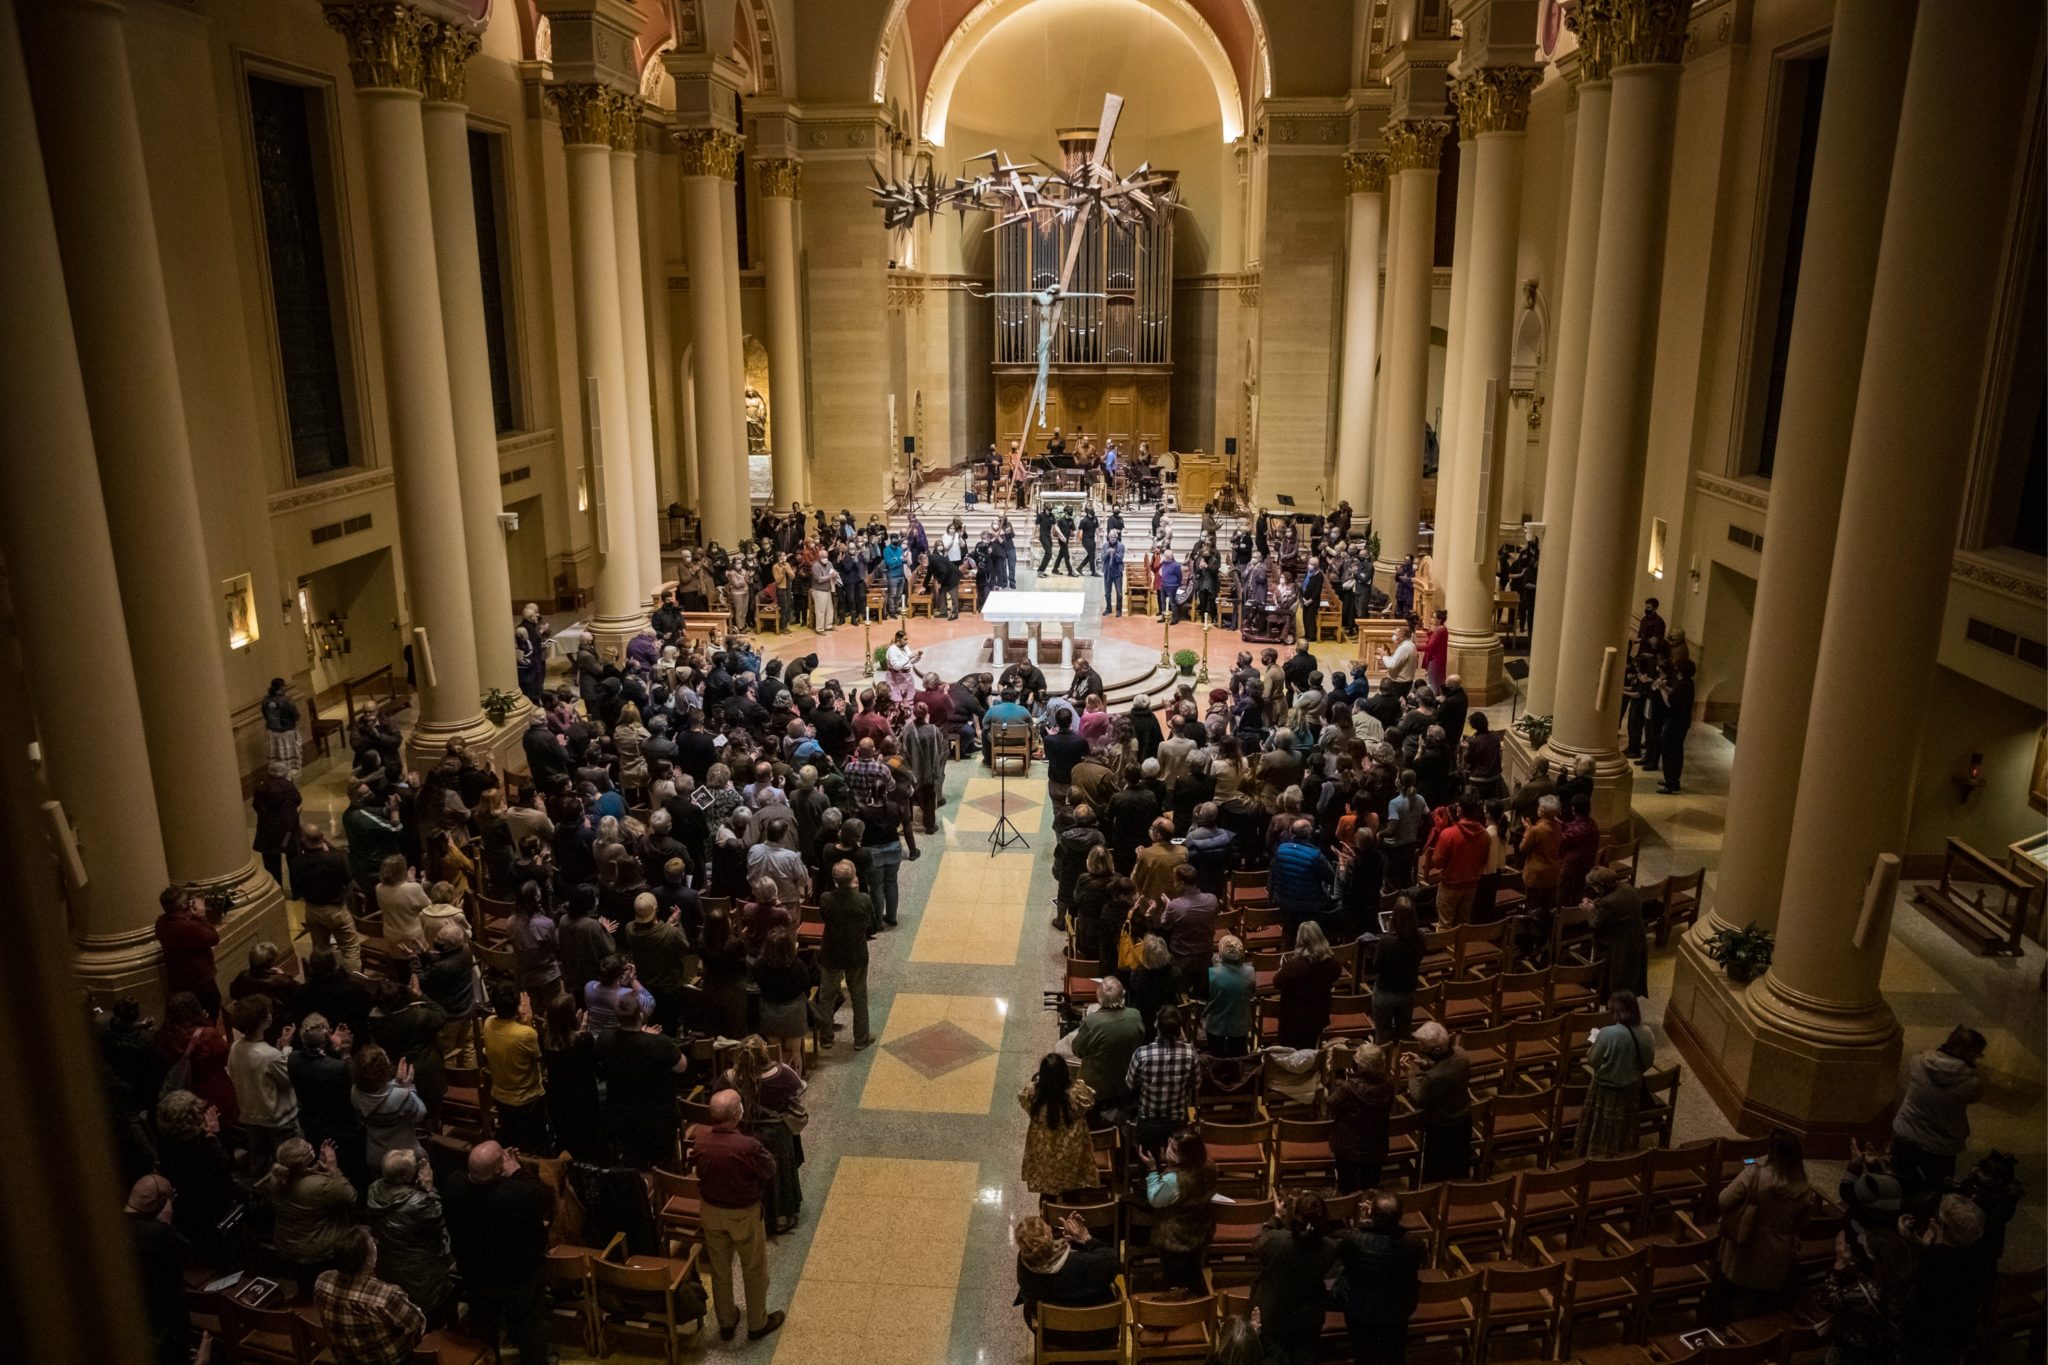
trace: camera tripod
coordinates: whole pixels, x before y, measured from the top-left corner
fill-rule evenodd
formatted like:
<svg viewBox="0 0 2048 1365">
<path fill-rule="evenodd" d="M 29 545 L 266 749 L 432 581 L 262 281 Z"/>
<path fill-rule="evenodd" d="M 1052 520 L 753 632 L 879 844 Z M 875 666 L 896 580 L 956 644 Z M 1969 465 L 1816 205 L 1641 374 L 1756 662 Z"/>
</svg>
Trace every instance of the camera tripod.
<svg viewBox="0 0 2048 1365">
<path fill-rule="evenodd" d="M 1007 768 L 998 767 L 997 773 L 999 781 L 999 809 L 997 821 L 989 836 L 990 853 L 992 857 L 1014 846 L 1028 850 L 1030 845 L 1007 814 Z"/>
</svg>

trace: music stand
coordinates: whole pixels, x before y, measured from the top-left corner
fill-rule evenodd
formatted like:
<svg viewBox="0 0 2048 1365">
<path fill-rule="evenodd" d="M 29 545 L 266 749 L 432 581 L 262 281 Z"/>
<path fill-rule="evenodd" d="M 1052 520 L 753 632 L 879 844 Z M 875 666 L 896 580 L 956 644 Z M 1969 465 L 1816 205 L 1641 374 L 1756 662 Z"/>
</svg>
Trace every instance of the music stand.
<svg viewBox="0 0 2048 1365">
<path fill-rule="evenodd" d="M 1008 816 L 1006 794 L 1007 768 L 998 766 L 997 772 L 999 783 L 999 810 L 997 822 L 989 836 L 990 853 L 991 857 L 1014 846 L 1029 849 L 1030 845 Z"/>
</svg>

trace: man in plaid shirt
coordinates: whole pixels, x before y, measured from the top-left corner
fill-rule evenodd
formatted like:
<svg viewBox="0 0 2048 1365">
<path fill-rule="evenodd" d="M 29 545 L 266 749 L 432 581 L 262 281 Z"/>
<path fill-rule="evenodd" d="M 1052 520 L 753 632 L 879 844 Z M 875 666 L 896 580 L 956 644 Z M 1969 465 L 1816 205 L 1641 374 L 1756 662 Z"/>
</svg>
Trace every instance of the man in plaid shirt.
<svg viewBox="0 0 2048 1365">
<path fill-rule="evenodd" d="M 357 1225 L 341 1235 L 336 1250 L 337 1269 L 320 1273 L 314 1289 L 322 1327 L 331 1339 L 337 1357 L 354 1365 L 405 1365 L 426 1332 L 425 1317 L 400 1288 L 375 1278 L 375 1245 L 368 1230 Z"/>
<path fill-rule="evenodd" d="M 887 765 L 879 759 L 876 743 L 870 738 L 862 738 L 859 743 L 855 757 L 846 764 L 844 774 L 853 792 L 857 805 L 872 806 L 882 804 L 893 791 L 894 779 Z"/>
<path fill-rule="evenodd" d="M 1184 1123 L 1195 1096 L 1199 1060 L 1195 1048 L 1183 1039 L 1183 1020 L 1177 1006 L 1162 1006 L 1155 1018 L 1155 1039 L 1132 1054 L 1125 1083 L 1134 1096 L 1137 1139 L 1141 1147 L 1157 1153 L 1176 1129 Z"/>
</svg>

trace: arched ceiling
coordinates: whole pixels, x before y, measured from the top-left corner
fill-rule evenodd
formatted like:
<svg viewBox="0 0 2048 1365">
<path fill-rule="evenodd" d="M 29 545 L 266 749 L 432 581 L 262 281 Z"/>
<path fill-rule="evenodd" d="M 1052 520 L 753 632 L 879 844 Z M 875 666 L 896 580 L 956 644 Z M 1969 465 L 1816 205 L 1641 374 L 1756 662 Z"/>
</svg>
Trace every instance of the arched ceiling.
<svg viewBox="0 0 2048 1365">
<path fill-rule="evenodd" d="M 748 94 L 782 94 L 782 44 L 770 0 L 628 0 L 638 19 L 635 36 L 636 68 L 643 71 L 662 52 L 676 47 L 686 51 L 716 51 L 731 58 L 750 76 Z M 536 0 L 514 0 L 524 53 L 530 61 L 538 57 L 537 34 L 540 20 Z M 490 5 L 490 0 L 469 0 L 474 4 Z"/>
<path fill-rule="evenodd" d="M 978 27 L 996 13 L 1043 0 L 893 0 L 880 36 L 870 95 L 879 104 L 887 98 L 892 61 L 910 62 L 912 100 L 924 106 L 942 55 L 964 24 Z M 1271 93 L 1271 62 L 1257 0 L 1151 0 L 1157 9 L 1176 11 L 1187 26 L 1207 29 L 1226 60 L 1239 102 L 1237 126 L 1247 125 L 1255 101 Z"/>
<path fill-rule="evenodd" d="M 1169 0 L 981 0 L 947 40 L 929 74 L 918 126 L 925 140 L 945 146 L 956 108 L 971 102 L 978 110 L 961 122 L 985 134 L 1008 125 L 988 119 L 992 84 L 997 92 L 992 103 L 1034 108 L 1033 135 L 1041 140 L 1052 125 L 1085 126 L 1097 123 L 1103 95 L 1111 90 L 1127 98 L 1125 125 L 1168 135 L 1200 129 L 1218 130 L 1226 143 L 1242 136 L 1244 100 L 1228 54 L 1215 34 L 1192 11 Z M 1056 89 L 1068 92 L 1048 105 L 1046 97 Z"/>
</svg>

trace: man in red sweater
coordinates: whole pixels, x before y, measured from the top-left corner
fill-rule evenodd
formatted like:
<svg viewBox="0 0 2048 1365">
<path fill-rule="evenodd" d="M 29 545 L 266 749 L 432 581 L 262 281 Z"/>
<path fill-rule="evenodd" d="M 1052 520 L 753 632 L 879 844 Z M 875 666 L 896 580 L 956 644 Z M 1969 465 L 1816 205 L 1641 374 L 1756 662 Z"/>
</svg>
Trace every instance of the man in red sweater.
<svg viewBox="0 0 2048 1365">
<path fill-rule="evenodd" d="M 161 911 L 153 930 L 161 946 L 166 996 L 188 991 L 197 995 L 211 1017 L 219 1011 L 220 1001 L 214 950 L 219 941 L 219 933 L 210 921 L 200 898 L 178 887 L 167 888 L 160 898 Z"/>
<path fill-rule="evenodd" d="M 1459 802 L 1456 822 L 1436 835 L 1429 852 L 1429 864 L 1438 874 L 1436 902 L 1439 928 L 1461 924 L 1470 913 L 1479 881 L 1485 873 L 1490 853 L 1490 835 L 1483 822 L 1479 804 L 1468 798 Z"/>
</svg>

